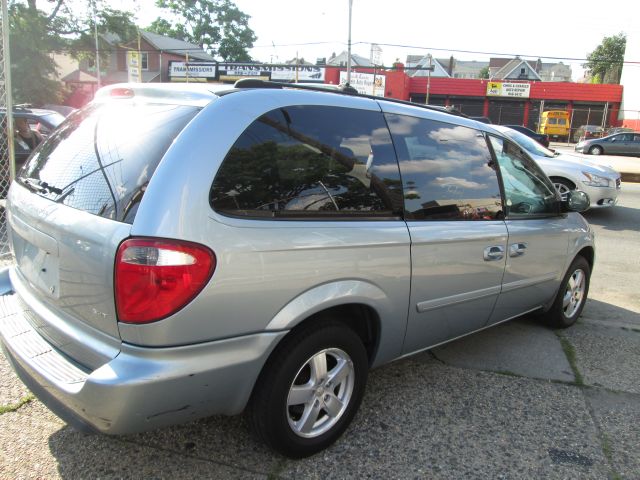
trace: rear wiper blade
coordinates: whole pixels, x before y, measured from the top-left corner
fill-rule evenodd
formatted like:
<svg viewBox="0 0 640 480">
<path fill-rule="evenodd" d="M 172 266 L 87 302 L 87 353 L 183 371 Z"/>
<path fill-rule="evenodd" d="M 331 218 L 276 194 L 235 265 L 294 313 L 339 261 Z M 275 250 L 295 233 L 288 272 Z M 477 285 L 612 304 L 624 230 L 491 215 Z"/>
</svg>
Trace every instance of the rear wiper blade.
<svg viewBox="0 0 640 480">
<path fill-rule="evenodd" d="M 45 182 L 39 179 L 31 178 L 22 178 L 21 180 L 30 188 L 34 191 L 38 192 L 53 193 L 59 195 L 63 193 L 62 189 L 52 186 Z"/>
</svg>

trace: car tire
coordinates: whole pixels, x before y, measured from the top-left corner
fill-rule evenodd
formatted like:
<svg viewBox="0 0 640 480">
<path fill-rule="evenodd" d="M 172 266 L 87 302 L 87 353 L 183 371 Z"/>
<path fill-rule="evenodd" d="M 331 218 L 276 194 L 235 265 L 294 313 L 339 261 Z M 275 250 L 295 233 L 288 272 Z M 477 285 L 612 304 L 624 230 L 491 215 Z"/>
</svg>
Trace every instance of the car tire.
<svg viewBox="0 0 640 480">
<path fill-rule="evenodd" d="M 254 389 L 251 404 L 250 418 L 256 433 L 266 444 L 279 453 L 292 458 L 302 458 L 321 451 L 337 440 L 348 426 L 357 412 L 364 393 L 368 372 L 368 357 L 361 339 L 352 329 L 338 322 L 332 322 L 312 326 L 293 333 L 284 339 L 271 356 Z"/>
<path fill-rule="evenodd" d="M 574 260 L 569 268 L 562 281 L 553 304 L 549 310 L 544 314 L 545 321 L 551 326 L 555 328 L 566 328 L 571 326 L 576 322 L 582 311 L 586 302 L 589 288 L 591 270 L 589 264 L 584 257 L 578 256 Z"/>
<path fill-rule="evenodd" d="M 566 201 L 568 193 L 576 188 L 575 184 L 566 179 L 557 177 L 551 177 L 552 182 L 557 191 L 561 194 L 562 201 Z"/>
<path fill-rule="evenodd" d="M 597 146 L 594 146 L 589 149 L 589 153 L 593 155 L 602 155 L 603 153 L 603 149 L 601 146 L 595 145 Z"/>
</svg>

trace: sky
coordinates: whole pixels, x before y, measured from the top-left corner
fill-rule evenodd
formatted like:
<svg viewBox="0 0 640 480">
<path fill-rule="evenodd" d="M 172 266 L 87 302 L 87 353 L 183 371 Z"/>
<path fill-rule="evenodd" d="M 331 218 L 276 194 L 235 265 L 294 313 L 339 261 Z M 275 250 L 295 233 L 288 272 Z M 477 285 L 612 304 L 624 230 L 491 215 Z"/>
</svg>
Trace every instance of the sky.
<svg viewBox="0 0 640 480">
<path fill-rule="evenodd" d="M 437 58 L 447 58 L 451 55 L 461 60 L 486 60 L 492 56 L 512 56 L 549 61 L 561 61 L 572 66 L 574 81 L 583 75 L 581 65 L 589 52 L 596 48 L 605 36 L 640 31 L 640 21 L 634 7 L 637 0 L 581 1 L 545 0 L 521 2 L 470 0 L 433 1 L 400 0 L 352 0 L 352 53 L 369 58 L 372 43 L 380 44 L 384 65 L 390 66 L 397 58 L 404 62 L 407 55 L 431 54 Z M 249 24 L 258 37 L 250 55 L 260 61 L 277 63 L 299 57 L 315 63 L 316 59 L 347 51 L 349 0 L 306 1 L 302 0 L 234 0 L 239 9 L 251 16 Z M 114 6 L 129 8 L 134 5 L 140 25 L 148 25 L 160 12 L 152 6 L 153 0 L 113 0 Z"/>
</svg>

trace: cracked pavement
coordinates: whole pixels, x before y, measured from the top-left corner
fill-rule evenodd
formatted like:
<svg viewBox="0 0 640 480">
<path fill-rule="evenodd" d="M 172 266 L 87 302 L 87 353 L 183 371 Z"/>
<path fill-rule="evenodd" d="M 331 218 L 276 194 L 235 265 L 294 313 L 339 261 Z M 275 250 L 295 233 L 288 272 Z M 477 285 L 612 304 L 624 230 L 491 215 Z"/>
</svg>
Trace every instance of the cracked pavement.
<svg viewBox="0 0 640 480">
<path fill-rule="evenodd" d="M 637 254 L 640 237 L 640 185 L 624 184 L 618 207 L 585 214 L 597 233 L 597 255 L 589 300 L 577 325 L 557 332 L 539 324 L 534 318 L 524 317 L 372 371 L 361 409 L 345 435 L 329 449 L 305 460 L 291 461 L 270 452 L 250 434 L 243 417 L 217 417 L 142 434 L 118 437 L 80 434 L 67 426 L 37 400 L 21 402 L 30 395 L 0 354 L 0 405 L 7 407 L 0 417 L 0 478 L 319 478 L 515 478 L 636 479 L 640 477 L 640 299 L 640 260 Z"/>
</svg>

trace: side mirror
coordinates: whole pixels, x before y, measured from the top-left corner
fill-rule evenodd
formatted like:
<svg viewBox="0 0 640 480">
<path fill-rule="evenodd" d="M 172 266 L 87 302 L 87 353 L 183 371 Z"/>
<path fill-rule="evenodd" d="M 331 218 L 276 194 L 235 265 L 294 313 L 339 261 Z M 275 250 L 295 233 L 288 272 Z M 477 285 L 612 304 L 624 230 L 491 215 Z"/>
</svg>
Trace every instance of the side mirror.
<svg viewBox="0 0 640 480">
<path fill-rule="evenodd" d="M 590 198 L 585 192 L 577 190 L 572 190 L 568 192 L 566 201 L 562 201 L 562 210 L 566 212 L 583 212 L 587 210 L 590 206 Z"/>
</svg>

